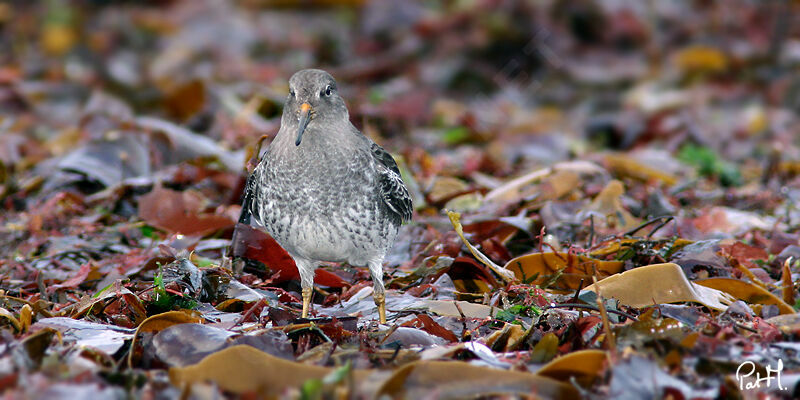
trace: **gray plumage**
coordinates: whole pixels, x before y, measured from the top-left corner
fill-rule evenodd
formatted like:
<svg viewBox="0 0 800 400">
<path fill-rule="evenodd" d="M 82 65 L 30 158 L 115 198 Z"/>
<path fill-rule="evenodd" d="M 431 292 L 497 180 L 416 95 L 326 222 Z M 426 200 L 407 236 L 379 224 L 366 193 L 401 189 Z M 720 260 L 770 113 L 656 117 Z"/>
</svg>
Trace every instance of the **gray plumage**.
<svg viewBox="0 0 800 400">
<path fill-rule="evenodd" d="M 249 207 L 254 218 L 295 260 L 300 274 L 302 287 L 310 292 L 313 282 L 314 271 L 320 261 L 345 262 L 352 265 L 369 267 L 376 296 L 383 300 L 382 261 L 393 244 L 400 225 L 411 219 L 412 203 L 395 161 L 385 150 L 358 131 L 349 121 L 349 114 L 343 99 L 336 93 L 336 82 L 327 72 L 312 69 L 297 72 L 290 78 L 290 92 L 285 103 L 279 131 L 260 161 L 249 181 L 248 191 L 252 196 Z"/>
</svg>

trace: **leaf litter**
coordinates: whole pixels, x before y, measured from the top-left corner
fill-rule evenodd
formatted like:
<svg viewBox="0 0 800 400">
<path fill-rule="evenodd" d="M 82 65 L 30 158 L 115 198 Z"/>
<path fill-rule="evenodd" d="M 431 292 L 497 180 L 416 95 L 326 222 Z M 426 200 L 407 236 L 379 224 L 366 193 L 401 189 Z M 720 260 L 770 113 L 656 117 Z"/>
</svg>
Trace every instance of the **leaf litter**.
<svg viewBox="0 0 800 400">
<path fill-rule="evenodd" d="M 0 9 L 0 247 L 0 389 L 7 398 L 253 397 L 306 398 L 477 398 L 481 397 L 596 398 L 797 398 L 800 394 L 800 300 L 800 181 L 796 78 L 800 32 L 788 21 L 798 4 L 657 2 L 647 6 L 614 2 L 397 2 L 374 0 L 300 4 L 295 2 L 148 2 L 122 6 L 113 2 L 35 2 Z M 291 258 L 241 210 L 241 197 L 263 134 L 266 145 L 278 130 L 288 75 L 311 66 L 328 69 L 340 82 L 354 125 L 393 153 L 416 204 L 413 223 L 403 226 L 386 265 L 388 325 L 378 325 L 368 271 L 331 262 L 317 270 L 312 319 L 302 320 L 298 274 Z M 765 382 L 736 368 L 774 374 L 780 365 L 780 380 Z"/>
</svg>

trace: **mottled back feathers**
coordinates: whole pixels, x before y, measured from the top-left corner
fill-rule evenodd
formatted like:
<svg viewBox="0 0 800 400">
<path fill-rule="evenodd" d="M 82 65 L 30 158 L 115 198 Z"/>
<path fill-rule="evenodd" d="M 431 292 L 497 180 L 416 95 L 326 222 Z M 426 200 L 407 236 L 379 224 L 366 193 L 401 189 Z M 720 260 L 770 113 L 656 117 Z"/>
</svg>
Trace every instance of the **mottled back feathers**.
<svg viewBox="0 0 800 400">
<path fill-rule="evenodd" d="M 380 146 L 373 142 L 372 145 L 372 153 L 376 161 L 382 197 L 384 202 L 389 209 L 396 220 L 398 225 L 410 221 L 412 216 L 413 206 L 411 198 L 407 189 L 402 180 L 400 172 L 395 160 Z"/>
</svg>

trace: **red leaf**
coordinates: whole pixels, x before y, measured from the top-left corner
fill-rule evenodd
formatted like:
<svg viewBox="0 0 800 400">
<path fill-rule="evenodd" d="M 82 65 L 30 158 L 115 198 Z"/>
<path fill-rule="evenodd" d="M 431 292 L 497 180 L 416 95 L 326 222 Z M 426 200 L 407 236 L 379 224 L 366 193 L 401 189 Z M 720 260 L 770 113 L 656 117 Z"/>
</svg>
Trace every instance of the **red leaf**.
<svg viewBox="0 0 800 400">
<path fill-rule="evenodd" d="M 237 223 L 232 244 L 234 256 L 259 261 L 269 268 L 273 272 L 281 272 L 272 280 L 276 283 L 284 282 L 290 280 L 299 280 L 299 274 L 293 259 L 273 238 L 263 231 L 241 223 Z M 322 286 L 339 288 L 350 285 L 340 277 L 326 270 L 317 268 L 315 278 L 315 283 Z"/>
<path fill-rule="evenodd" d="M 758 268 L 759 266 L 752 261 L 755 260 L 762 260 L 766 261 L 768 258 L 767 252 L 762 248 L 754 247 L 738 241 L 732 244 L 720 244 L 721 252 L 724 255 L 737 260 L 738 261 L 749 268 Z"/>
<path fill-rule="evenodd" d="M 420 329 L 428 333 L 442 338 L 450 342 L 457 342 L 459 339 L 453 332 L 443 327 L 437 323 L 429 316 L 425 314 L 419 314 L 416 319 L 403 323 L 401 326 Z"/>
<path fill-rule="evenodd" d="M 202 236 L 215 231 L 233 226 L 235 221 L 230 216 L 222 214 L 212 214 L 203 212 L 202 198 L 196 192 L 190 191 L 179 192 L 156 185 L 151 192 L 139 197 L 139 216 L 149 224 L 167 231 L 181 234 Z"/>
<path fill-rule="evenodd" d="M 47 287 L 47 293 L 53 293 L 59 289 L 68 288 L 75 288 L 86 280 L 91 270 L 91 267 L 90 263 L 84 263 L 80 268 L 76 275 L 64 281 L 60 284 L 52 285 Z"/>
</svg>

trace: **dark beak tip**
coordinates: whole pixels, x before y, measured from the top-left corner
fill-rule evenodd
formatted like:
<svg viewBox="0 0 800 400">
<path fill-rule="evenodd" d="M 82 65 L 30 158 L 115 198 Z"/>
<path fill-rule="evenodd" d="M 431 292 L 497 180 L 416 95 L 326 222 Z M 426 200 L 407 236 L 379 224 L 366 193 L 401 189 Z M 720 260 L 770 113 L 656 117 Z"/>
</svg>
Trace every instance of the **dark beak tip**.
<svg viewBox="0 0 800 400">
<path fill-rule="evenodd" d="M 311 110 L 310 105 L 301 110 L 301 114 L 297 124 L 299 124 L 298 129 L 295 145 L 299 146 L 301 142 L 303 134 L 311 119 Z M 304 103 L 305 106 L 308 103 Z"/>
</svg>

